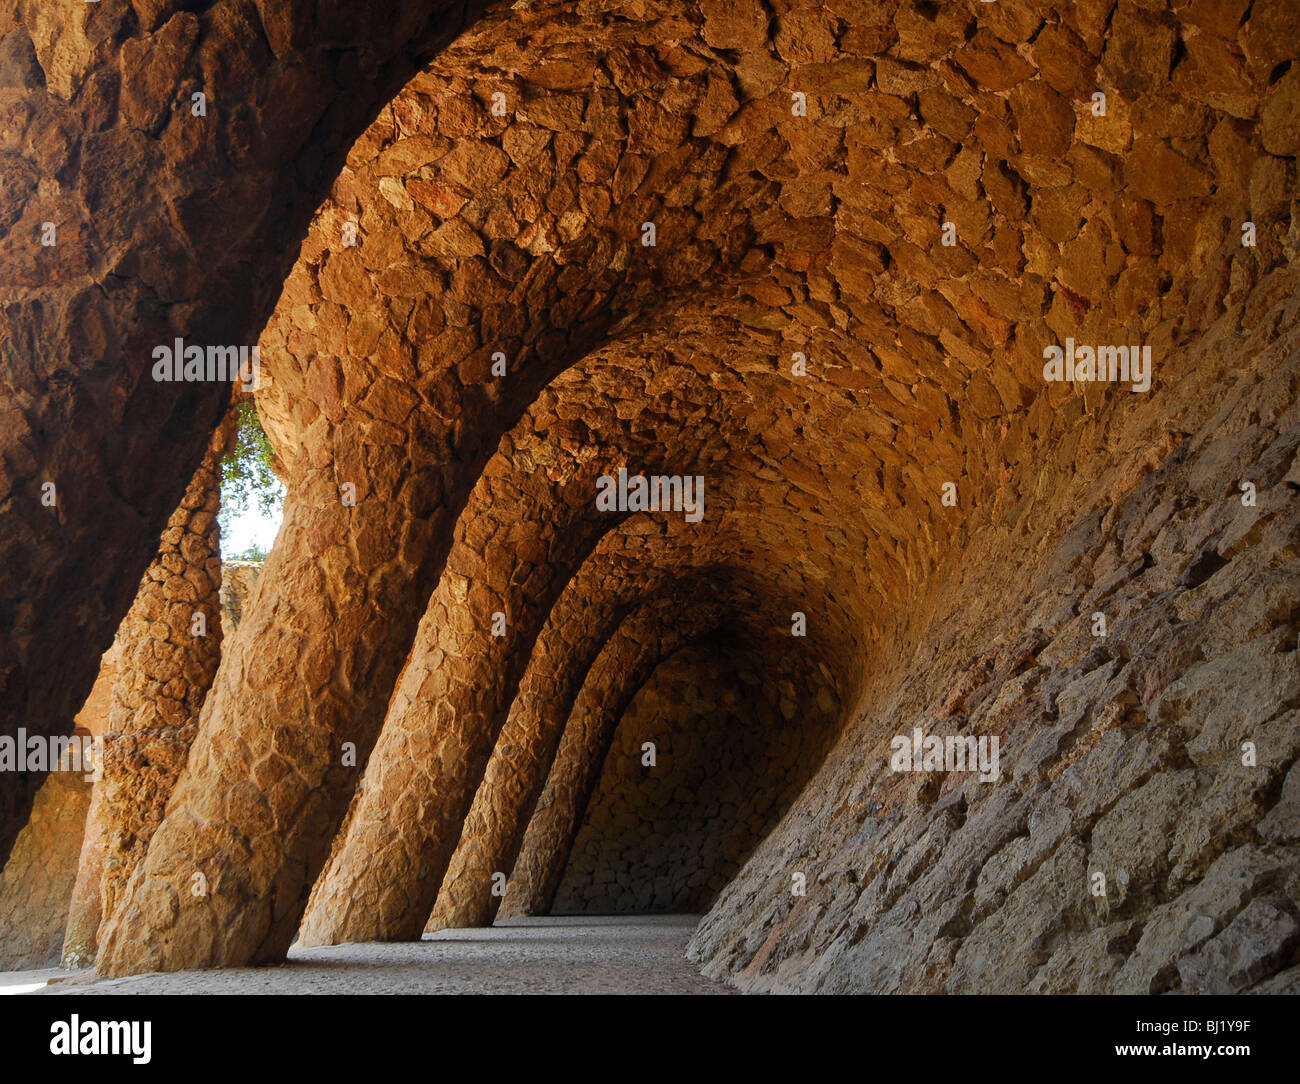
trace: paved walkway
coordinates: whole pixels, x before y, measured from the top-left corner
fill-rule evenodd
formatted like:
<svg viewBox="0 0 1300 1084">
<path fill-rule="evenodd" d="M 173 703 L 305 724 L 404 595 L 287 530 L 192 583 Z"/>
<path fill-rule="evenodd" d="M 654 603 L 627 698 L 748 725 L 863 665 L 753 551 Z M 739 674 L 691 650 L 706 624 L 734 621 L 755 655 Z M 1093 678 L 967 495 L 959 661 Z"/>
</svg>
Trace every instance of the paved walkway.
<svg viewBox="0 0 1300 1084">
<path fill-rule="evenodd" d="M 703 978 L 682 954 L 699 916 L 554 917 L 519 919 L 492 928 L 445 931 L 417 943 L 368 943 L 290 950 L 288 962 L 276 967 L 158 973 L 111 980 L 97 980 L 92 973 L 28 972 L 0 975 L 0 993 L 63 976 L 62 980 L 38 989 L 40 994 L 225 993 L 293 994 L 298 993 L 414 993 L 419 994 L 508 993 L 721 994 L 730 992 L 725 986 Z"/>
</svg>

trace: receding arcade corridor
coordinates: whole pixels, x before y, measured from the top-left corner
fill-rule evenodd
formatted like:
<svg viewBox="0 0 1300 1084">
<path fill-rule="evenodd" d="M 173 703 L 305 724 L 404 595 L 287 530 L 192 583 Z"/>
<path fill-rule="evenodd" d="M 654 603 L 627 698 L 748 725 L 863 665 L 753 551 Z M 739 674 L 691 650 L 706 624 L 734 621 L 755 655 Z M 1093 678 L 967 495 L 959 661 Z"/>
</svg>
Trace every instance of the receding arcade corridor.
<svg viewBox="0 0 1300 1084">
<path fill-rule="evenodd" d="M 92 990 L 656 990 L 800 993 L 1235 993 L 1300 989 L 1300 10 L 1293 0 L 66 0 L 0 0 L 0 968 L 93 970 Z M 233 506 L 282 494 L 266 551 L 242 556 L 225 524 Z"/>
</svg>

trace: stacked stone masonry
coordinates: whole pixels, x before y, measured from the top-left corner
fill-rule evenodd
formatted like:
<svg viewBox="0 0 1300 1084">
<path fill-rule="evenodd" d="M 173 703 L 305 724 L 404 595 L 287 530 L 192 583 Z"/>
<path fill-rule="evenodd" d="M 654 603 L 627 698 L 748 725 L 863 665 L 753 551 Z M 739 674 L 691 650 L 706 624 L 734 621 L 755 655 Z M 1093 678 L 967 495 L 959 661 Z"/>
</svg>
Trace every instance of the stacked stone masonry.
<svg viewBox="0 0 1300 1084">
<path fill-rule="evenodd" d="M 1071 0 L 1059 2 L 539 0 L 446 14 L 419 3 L 392 21 L 270 2 L 119 16 L 91 12 L 55 31 L 21 5 L 0 11 L 0 176 L 23 210 L 0 234 L 18 275 L 5 290 L 0 485 L 0 625 L 14 641 L 0 666 L 4 719 L 66 728 L 95 666 L 80 656 L 53 689 L 49 645 L 77 643 L 53 600 L 70 599 L 99 651 L 114 636 L 166 519 L 195 475 L 222 407 L 206 389 L 156 386 L 145 362 L 155 342 L 261 340 L 259 411 L 288 486 L 284 525 L 205 691 L 186 683 L 187 761 L 169 761 L 145 823 L 108 817 L 107 911 L 95 966 L 104 975 L 279 961 L 290 945 L 395 938 L 527 912 L 710 907 L 688 951 L 705 972 L 752 991 L 1295 991 L 1300 971 L 1296 589 L 1300 576 L 1300 222 L 1300 11 L 1288 0 Z M 891 743 L 915 730 L 999 739 L 1000 776 L 890 770 Z M 1067 343 L 1150 346 L 1151 384 L 1045 381 L 1044 349 Z M 704 479 L 704 513 L 602 511 L 596 486 L 617 471 Z M 134 712 L 157 710 L 161 677 L 133 655 L 117 679 Z M 6 787 L 3 847 L 18 836 L 39 778 Z M 637 750 L 662 726 L 659 773 L 643 779 Z M 39 221 L 63 220 L 57 251 L 33 257 Z M 36 497 L 46 477 L 75 478 L 52 513 Z M 205 122 L 182 107 L 202 87 L 214 104 Z"/>
<path fill-rule="evenodd" d="M 764 664 L 771 656 L 733 643 L 702 643 L 679 652 L 659 667 L 622 716 L 552 906 L 555 913 L 697 913 L 705 911 L 759 841 L 777 821 L 826 752 L 824 740 L 836 721 L 838 704 L 824 674 L 784 673 Z M 777 691 L 775 696 L 764 696 L 764 684 Z"/>
<path fill-rule="evenodd" d="M 257 340 L 293 261 L 297 242 L 349 146 L 398 87 L 475 16 L 478 6 L 427 0 L 395 16 L 376 6 L 321 8 L 309 0 L 222 0 L 192 12 L 173 2 L 75 4 L 64 10 L 22 0 L 0 4 L 0 257 L 5 334 L 0 335 L 0 509 L 0 624 L 7 641 L 0 667 L 0 721 L 8 734 L 20 727 L 67 734 L 172 514 L 178 506 L 228 402 L 229 387 L 217 382 L 157 382 L 147 377 L 152 349 L 180 337 L 191 343 L 251 345 Z M 0 861 L 7 855 L 41 779 L 38 775 L 0 792 Z M 55 485 L 56 506 L 41 503 L 46 484 Z M 193 115 L 198 93 L 206 95 L 206 117 Z M 51 644 L 79 644 L 76 652 L 51 652 Z"/>
</svg>

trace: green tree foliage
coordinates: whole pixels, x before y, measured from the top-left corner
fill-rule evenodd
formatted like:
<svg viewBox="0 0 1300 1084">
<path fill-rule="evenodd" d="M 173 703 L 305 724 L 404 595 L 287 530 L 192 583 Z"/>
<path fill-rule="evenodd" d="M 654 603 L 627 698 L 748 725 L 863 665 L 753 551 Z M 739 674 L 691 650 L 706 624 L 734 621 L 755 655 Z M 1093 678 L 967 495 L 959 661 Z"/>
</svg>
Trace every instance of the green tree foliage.
<svg viewBox="0 0 1300 1084">
<path fill-rule="evenodd" d="M 233 450 L 222 461 L 219 521 L 223 535 L 229 536 L 232 517 L 245 514 L 254 508 L 262 517 L 279 518 L 285 492 L 272 469 L 273 453 L 261 425 L 254 401 L 250 396 L 236 404 L 237 434 Z M 232 559 L 263 560 L 267 554 L 254 544 L 244 553 L 227 555 Z"/>
</svg>

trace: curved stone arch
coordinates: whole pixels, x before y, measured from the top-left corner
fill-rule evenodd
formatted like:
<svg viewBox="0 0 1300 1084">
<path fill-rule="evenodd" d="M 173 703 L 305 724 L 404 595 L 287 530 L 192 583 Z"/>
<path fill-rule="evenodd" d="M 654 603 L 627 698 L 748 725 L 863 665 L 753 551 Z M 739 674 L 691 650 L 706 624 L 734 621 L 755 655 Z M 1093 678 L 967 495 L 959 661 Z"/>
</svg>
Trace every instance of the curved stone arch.
<svg viewBox="0 0 1300 1084">
<path fill-rule="evenodd" d="M 365 938 L 417 937 L 428 918 L 438 887 L 534 644 L 553 602 L 614 519 L 594 510 L 595 479 L 630 458 L 649 473 L 702 470 L 725 481 L 736 436 L 725 424 L 731 416 L 691 368 L 678 365 L 682 380 L 667 383 L 659 396 L 646 394 L 639 411 L 624 419 L 619 408 L 629 400 L 613 397 L 603 410 L 589 398 L 580 425 L 583 439 L 569 444 L 565 422 L 535 434 L 531 423 L 517 428 L 488 467 L 458 527 L 458 540 L 427 610 L 384 729 L 369 765 L 363 794 L 318 892 L 318 903 L 299 936 L 307 943 Z M 703 422 L 676 448 L 646 436 L 637 422 L 641 413 L 654 418 L 680 401 Z M 512 655 L 480 646 L 498 614 L 511 631 L 500 638 Z M 505 503 L 517 518 L 506 535 L 491 528 L 493 510 Z M 590 386 L 582 371 L 570 370 L 554 386 Z M 415 767 L 432 758 L 444 765 L 436 777 Z M 646 377 L 647 387 L 662 374 Z"/>
<path fill-rule="evenodd" d="M 763 584 L 748 582 L 743 569 L 729 568 L 712 552 L 707 562 L 691 566 L 671 552 L 657 552 L 655 563 L 648 568 L 629 553 L 610 554 L 606 543 L 627 537 L 622 528 L 606 535 L 552 609 L 537 643 L 462 830 L 427 929 L 490 925 L 501 899 L 492 893 L 492 874 L 512 870 L 522 844 L 524 833 L 542 791 L 575 700 L 602 647 L 622 623 L 636 621 L 645 626 L 652 616 L 663 625 L 670 625 L 686 604 L 693 610 L 703 606 L 754 620 Z M 690 558 L 693 546 L 677 531 L 682 558 Z M 627 567 L 610 567 L 615 556 L 627 561 Z"/>
<path fill-rule="evenodd" d="M 543 403 L 541 399 L 538 403 L 542 405 L 537 408 L 540 409 L 549 409 L 548 403 Z M 283 621 L 281 620 L 278 625 L 278 632 L 283 633 Z M 266 577 L 266 581 L 265 579 L 264 582 L 273 582 L 275 577 Z M 281 935 L 276 935 L 282 938 L 290 935 L 282 932 Z M 258 802 L 264 801 L 261 799 L 253 798 L 253 801 Z M 289 654 L 289 652 L 277 652 L 277 654 Z M 290 783 L 296 787 L 300 785 L 295 782 Z M 239 889 L 234 889 L 235 894 L 239 893 Z M 584 429 L 584 433 L 589 433 L 589 430 Z M 277 707 L 282 709 L 281 704 L 277 704 Z M 322 749 L 322 746 L 317 746 L 317 750 Z M 243 833 L 245 837 L 249 833 Z M 227 938 L 227 944 L 229 944 L 229 938 Z M 252 795 L 250 792 L 250 796 L 252 799 Z M 501 611 L 504 612 L 509 612 L 507 611 Z"/>
<path fill-rule="evenodd" d="M 287 627 L 292 632 L 292 626 L 285 620 L 286 616 L 282 608 L 276 608 L 269 611 L 275 618 L 274 634 L 278 637 L 284 637 Z M 286 777 L 281 769 L 275 769 L 278 776 L 277 782 L 281 790 L 287 785 L 300 792 L 305 791 L 301 779 L 290 776 Z M 217 739 L 225 744 L 226 749 L 238 756 L 247 755 L 240 751 L 240 746 L 234 743 L 229 733 L 219 734 Z M 242 671 L 236 667 L 231 667 L 229 663 L 225 676 L 230 682 L 235 683 L 250 676 L 247 671 Z M 266 586 L 275 584 L 274 563 L 272 569 L 262 580 L 259 586 L 260 590 L 268 591 L 272 588 Z M 287 658 L 290 653 L 284 650 L 278 650 L 272 653 L 272 658 Z M 299 618 L 298 623 L 304 627 L 308 627 L 308 622 L 306 618 Z M 315 747 L 317 756 L 325 747 L 317 743 Z M 284 711 L 285 705 L 281 702 L 277 702 L 277 710 Z M 188 835 L 188 825 L 178 825 L 178 828 L 183 828 Z M 259 683 L 270 684 L 264 677 L 259 679 Z M 253 793 L 249 790 L 249 796 L 256 802 L 262 801 L 253 797 Z M 241 833 L 242 838 L 248 838 L 249 833 Z M 264 649 L 267 642 L 264 638 L 261 645 Z M 213 796 L 214 790 L 208 790 L 209 797 Z M 275 759 L 284 761 L 277 753 Z M 106 959 L 105 966 L 112 966 Z M 243 627 L 249 627 L 247 620 Z M 298 711 L 303 712 L 303 708 L 299 706 Z M 258 665 L 257 660 L 254 660 L 254 666 Z M 248 867 L 249 863 L 245 862 L 243 866 Z M 268 638 L 272 630 L 268 629 Z M 231 886 L 227 886 L 227 891 L 230 891 Z M 195 763 L 203 763 L 197 759 Z M 257 607 L 254 605 L 255 612 Z"/>
<path fill-rule="evenodd" d="M 3 674 L 6 690 L 0 721 L 51 734 L 66 734 L 94 678 L 95 658 L 107 647 L 226 406 L 230 388 L 219 383 L 156 383 L 148 378 L 152 348 L 180 337 L 199 342 L 252 344 L 272 309 L 296 245 L 344 153 L 380 107 L 415 70 L 476 18 L 483 5 L 424 0 L 399 10 L 328 11 L 304 0 L 273 5 L 221 0 L 200 11 L 176 11 L 176 5 L 80 5 L 53 19 L 40 4 L 18 4 L 0 15 L 9 56 L 4 103 L 7 192 L 17 196 L 0 226 L 0 260 L 6 269 L 0 351 L 9 402 L 0 431 L 0 624 L 9 631 Z M 4 791 L 0 859 L 6 854 L 39 778 Z M 40 501 L 42 485 L 53 480 L 60 496 L 56 517 Z M 191 94 L 207 94 L 208 117 L 193 117 Z M 87 649 L 53 654 L 48 644 L 87 644 Z M 47 222 L 57 230 L 49 245 L 40 240 Z"/>
<path fill-rule="evenodd" d="M 704 912 L 775 826 L 820 767 L 845 721 L 840 695 L 816 656 L 792 647 L 783 631 L 754 638 L 753 629 L 737 623 L 688 646 L 660 664 L 629 703 L 602 754 L 598 779 L 576 825 L 549 913 Z"/>
<path fill-rule="evenodd" d="M 204 732 L 228 727 L 231 717 L 272 719 L 290 707 L 311 733 L 296 741 L 289 771 L 280 751 L 255 738 L 249 747 L 206 746 L 216 764 L 194 763 L 215 776 L 243 774 L 252 761 L 267 763 L 278 784 L 299 793 L 283 800 L 306 813 L 283 844 L 291 865 L 311 870 L 322 858 L 318 817 L 336 826 L 349 787 L 320 755 L 331 741 L 351 742 L 363 757 L 368 754 L 396 673 L 395 659 L 409 645 L 418 613 L 410 601 L 431 587 L 451 536 L 448 514 L 459 508 L 496 437 L 551 374 L 565 367 L 585 349 L 614 316 L 608 294 L 592 288 L 593 253 L 603 248 L 607 262 L 614 256 L 611 237 L 555 247 L 543 238 L 529 274 L 521 249 L 512 245 L 494 251 L 496 267 L 458 246 L 465 233 L 452 227 L 435 244 L 436 255 L 448 266 L 447 287 L 453 292 L 514 278 L 520 288 L 510 324 L 529 329 L 523 359 L 539 356 L 516 382 L 516 400 L 495 411 L 500 421 L 471 423 L 474 399 L 493 405 L 469 374 L 485 367 L 498 335 L 464 368 L 480 337 L 474 329 L 487 312 L 451 328 L 449 337 L 431 347 L 439 354 L 441 386 L 421 387 L 400 347 L 379 354 L 392 373 L 368 395 L 341 434 L 326 430 L 325 441 L 303 439 L 313 453 L 304 461 L 291 453 L 298 435 L 277 431 L 275 398 L 288 392 L 295 403 L 312 403 L 312 420 L 325 420 L 342 402 L 343 373 L 329 372 L 312 349 L 313 367 L 295 388 L 273 323 L 265 338 L 270 389 L 266 397 L 273 438 L 287 460 L 292 478 L 284 527 L 244 628 L 231 642 L 229 671 L 253 677 L 251 681 L 218 680 Z M 682 251 L 645 277 L 618 276 L 633 284 L 639 310 L 652 309 L 674 278 L 684 283 L 740 251 L 745 229 L 730 224 L 716 243 L 675 205 L 663 210 L 663 225 L 691 221 L 692 248 L 715 254 L 701 260 L 685 259 Z M 639 150 L 659 149 L 663 169 L 648 157 L 633 182 L 707 190 L 710 185 L 685 177 L 689 163 L 705 162 L 715 175 L 725 156 L 685 154 L 668 132 L 639 134 Z M 413 265 L 386 266 L 387 311 L 410 290 L 425 302 L 402 332 L 418 337 L 430 329 L 437 291 L 424 254 Z M 294 659 L 302 680 L 290 705 L 276 703 L 264 691 L 275 683 L 262 654 L 249 648 L 274 644 L 274 657 Z M 378 128 L 407 105 L 418 115 L 419 76 L 378 121 Z M 345 251 L 337 255 L 337 270 L 324 276 L 326 293 L 364 258 Z M 291 617 L 270 584 L 304 583 Z M 376 565 L 375 545 L 386 534 L 402 537 L 398 555 Z M 418 433 L 411 458 L 403 458 L 394 420 Z M 453 150 L 440 168 L 452 179 L 471 164 Z M 203 821 L 222 822 L 221 799 L 208 794 Z M 591 168 L 614 184 L 616 162 L 596 157 Z M 292 275 L 280 307 L 301 316 Z M 341 511 L 337 488 L 352 483 L 358 504 Z M 227 831 L 227 846 L 247 850 L 247 834 Z M 754 185 L 738 185 L 731 196 L 737 207 L 753 192 Z M 292 932 L 277 919 L 273 942 L 287 944 Z M 587 109 L 592 124 L 616 122 L 618 116 Z M 476 138 L 465 142 L 470 159 L 490 145 Z M 732 210 L 711 205 L 713 219 L 731 223 Z M 468 311 L 451 299 L 442 306 L 463 320 Z M 451 218 L 460 224 L 477 209 L 473 202 Z M 369 154 L 371 129 L 358 143 L 358 154 Z M 620 274 L 629 263 L 621 256 L 612 263 Z M 303 254 L 310 261 L 314 237 L 308 237 Z M 562 270 L 552 250 L 571 262 Z M 400 449 L 397 456 L 381 454 L 384 447 Z M 119 966 L 106 956 L 104 967 Z"/>
<path fill-rule="evenodd" d="M 369 936 L 414 936 L 416 931 L 414 913 L 423 910 L 423 898 L 417 893 L 428 892 L 429 888 L 410 887 L 414 880 L 414 873 L 404 879 L 408 887 L 400 890 L 405 902 L 397 903 L 399 891 L 391 869 L 386 864 L 381 875 L 386 884 L 378 884 L 379 867 L 372 859 L 380 845 L 373 839 L 363 843 L 358 841 L 345 846 L 345 851 L 337 851 L 330 865 L 331 871 L 351 871 L 334 874 L 318 887 L 318 900 L 325 901 L 343 899 L 351 901 L 371 901 L 357 903 L 353 912 L 359 925 L 340 933 L 336 924 L 337 919 L 326 917 L 330 907 L 323 902 L 313 907 L 313 919 L 304 926 L 303 937 L 311 943 Z M 367 786 L 370 830 L 381 832 L 385 841 L 392 841 L 394 837 L 393 821 L 386 811 L 395 799 L 379 786 Z M 448 656 L 446 651 L 424 643 L 413 652 L 413 656 L 428 657 L 438 660 L 441 666 Z M 375 919 L 374 901 L 384 893 L 389 893 L 391 914 Z M 538 402 L 533 412 L 549 415 L 557 408 L 555 403 L 544 398 Z M 570 371 L 547 392 L 560 389 L 581 375 Z M 466 682 L 466 689 L 477 690 L 490 687 L 492 683 L 484 678 Z M 374 763 L 382 770 L 393 759 L 388 752 L 377 752 Z M 345 885 L 332 882 L 335 876 L 363 877 L 364 883 L 351 880 Z M 486 504 L 481 513 L 472 508 L 465 514 L 471 522 L 488 513 Z M 446 691 L 440 683 L 438 697 L 443 703 L 456 702 L 459 698 L 445 696 Z M 361 838 L 350 833 L 367 831 L 350 820 L 349 834 L 355 841 Z M 514 581 L 518 573 L 508 568 L 497 577 Z M 459 820 L 454 811 L 442 834 L 449 836 L 453 828 L 451 821 Z M 509 499 L 516 504 L 521 500 L 520 490 L 509 490 Z M 433 803 L 428 799 L 422 799 L 412 808 L 427 808 Z M 400 916 L 400 924 L 404 934 L 397 934 L 393 924 L 399 921 L 393 916 Z M 592 432 L 590 424 L 582 423 L 582 430 L 589 438 Z M 504 454 L 517 455 L 519 450 L 504 446 Z M 410 774 L 402 770 L 399 775 L 404 784 Z M 505 701 L 494 713 L 499 717 L 504 707 Z M 540 591 L 538 596 L 544 599 L 551 596 Z M 540 615 L 539 610 L 529 621 L 536 621 Z M 482 625 L 486 608 L 483 612 L 478 623 Z M 524 462 L 533 463 L 530 455 Z M 506 614 L 509 609 L 495 611 Z M 659 379 L 657 373 L 650 381 Z M 345 853 L 349 845 L 352 853 Z M 444 591 L 445 583 L 438 590 Z"/>
<path fill-rule="evenodd" d="M 867 616 L 861 610 L 816 612 L 810 606 L 819 602 L 812 581 L 786 567 L 791 551 L 798 551 L 797 535 L 782 549 L 754 549 L 754 531 L 779 531 L 780 523 L 762 503 L 755 508 L 757 522 L 746 522 L 749 535 L 737 534 L 736 516 L 696 525 L 633 517 L 605 535 L 565 588 L 547 618 L 466 823 L 435 911 L 433 925 L 489 925 L 499 899 L 489 893 L 491 872 L 510 870 L 532 809 L 540 793 L 572 703 L 593 660 L 631 604 L 645 605 L 659 594 L 680 596 L 684 603 L 751 580 L 746 562 L 782 570 L 781 577 L 796 577 L 786 592 L 800 599 L 797 609 L 808 610 L 818 655 L 831 663 L 843 684 L 842 699 L 852 700 L 851 674 L 859 673 L 865 657 Z M 778 623 L 788 625 L 791 614 L 782 614 Z"/>
<path fill-rule="evenodd" d="M 518 857 L 508 877 L 506 893 L 498 913 L 500 917 L 548 913 L 584 814 L 598 782 L 617 726 L 629 704 L 658 666 L 673 653 L 702 635 L 690 619 L 670 626 L 654 625 L 654 614 L 645 622 L 623 622 L 593 663 L 574 702 L 542 794 L 529 821 Z M 761 631 L 772 637 L 770 625 Z"/>
<path fill-rule="evenodd" d="M 302 876 L 298 870 L 288 873 L 278 850 L 288 850 L 296 832 L 303 832 L 310 821 L 302 819 L 286 825 L 275 822 L 273 808 L 286 809 L 290 817 L 301 817 L 303 801 L 323 801 L 325 797 L 307 787 L 303 772 L 288 769 L 303 754 L 320 764 L 332 751 L 320 728 L 311 736 L 284 726 L 265 736 L 257 716 L 243 717 L 237 726 L 217 726 L 219 701 L 205 705 L 204 730 L 194 750 L 188 775 L 173 801 L 168 819 L 161 828 L 141 874 L 145 887 L 134 886 L 136 905 L 147 891 L 155 899 L 178 899 L 202 914 L 197 922 L 206 952 L 237 952 L 246 941 L 266 939 L 266 923 L 280 928 L 269 939 L 292 940 L 291 918 L 271 918 L 279 912 L 275 904 L 245 905 L 243 901 L 268 899 L 266 889 L 259 887 L 259 879 L 278 869 L 280 876 Z M 583 446 L 579 455 L 567 450 L 559 457 L 569 465 L 562 467 L 553 482 L 539 475 L 535 506 L 541 515 L 575 498 L 560 498 L 558 487 L 574 483 L 575 476 L 587 479 L 578 500 L 590 500 L 594 493 L 594 475 L 601 473 L 592 448 Z M 525 628 L 544 617 L 546 578 L 538 565 L 534 578 L 525 584 L 518 581 L 513 570 L 507 570 L 512 582 L 493 582 L 493 588 L 514 600 L 500 603 L 497 610 L 507 614 L 534 611 L 535 616 L 523 623 Z M 557 440 L 565 440 L 562 425 L 557 438 L 527 438 L 533 449 L 517 454 L 509 444 L 495 468 L 481 478 L 482 508 L 490 511 L 512 469 L 510 455 L 527 453 L 543 459 L 561 452 Z M 552 561 L 560 562 L 559 551 L 566 548 L 576 562 L 597 537 L 584 542 L 581 530 L 562 530 L 562 525 L 543 518 L 533 520 L 538 546 L 528 550 L 538 562 L 553 546 Z M 160 866 L 202 871 L 213 886 L 212 894 L 189 904 L 186 896 L 164 878 L 147 888 L 151 872 Z M 467 562 L 463 569 L 448 568 L 430 608 L 454 606 L 458 580 L 463 572 L 482 579 L 482 561 L 472 543 L 461 550 Z M 230 840 L 228 854 L 240 856 L 235 861 L 204 859 L 191 845 L 204 834 L 193 830 L 196 816 Z M 240 657 L 237 653 L 224 662 L 217 688 L 261 687 L 270 690 L 272 683 L 257 673 L 258 661 L 246 671 L 239 668 Z M 643 461 L 650 467 L 666 453 L 661 446 L 629 432 L 612 399 L 604 412 L 612 435 L 624 430 L 623 440 L 644 451 Z M 729 447 L 712 425 L 685 439 L 696 449 L 686 455 L 698 459 L 702 451 L 716 469 Z M 276 566 L 273 560 L 256 589 L 251 609 L 255 613 L 266 613 L 264 600 L 282 601 L 273 593 Z M 290 619 L 282 606 L 273 605 L 274 631 L 282 643 L 295 627 L 308 628 L 308 618 L 299 614 Z M 263 769 L 248 780 L 249 748 L 269 739 L 273 747 Z M 106 935 L 102 967 L 118 967 L 114 953 L 123 942 L 115 926 Z M 224 914 L 244 931 L 217 938 L 217 909 L 210 905 L 220 900 Z M 201 780 L 216 768 L 217 778 L 238 782 L 239 804 L 229 802 L 227 784 L 203 785 Z M 647 408 L 671 406 L 675 392 L 667 389 L 661 396 L 647 398 Z M 278 699 L 276 713 L 308 712 L 303 703 Z M 564 512 L 577 527 L 593 514 L 571 510 Z M 138 919 L 128 912 L 118 924 L 128 930 Z M 639 339 L 619 346 L 624 353 L 641 349 Z M 280 665 L 286 665 L 290 655 L 282 648 L 274 654 Z M 701 385 L 696 389 L 716 403 L 717 395 Z M 474 515 L 461 517 L 468 530 L 474 530 Z M 302 659 L 294 658 L 295 668 L 310 672 Z M 265 789 L 259 786 L 259 774 L 274 785 Z M 246 630 L 256 618 L 249 616 L 239 627 Z M 154 939 L 152 952 L 162 951 L 160 939 Z M 704 410 L 726 418 L 724 410 Z M 232 768 L 230 757 L 244 762 Z M 510 529 L 519 538 L 521 529 L 516 525 Z M 526 654 L 513 666 L 520 670 Z M 567 380 L 578 381 L 582 374 L 578 372 Z M 418 667 L 407 671 L 408 682 Z M 499 611 L 489 607 L 481 616 Z M 470 602 L 482 601 L 477 594 Z"/>
</svg>

